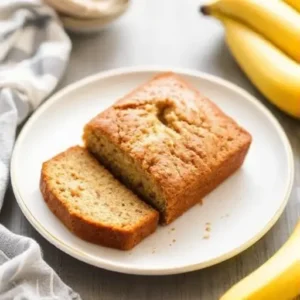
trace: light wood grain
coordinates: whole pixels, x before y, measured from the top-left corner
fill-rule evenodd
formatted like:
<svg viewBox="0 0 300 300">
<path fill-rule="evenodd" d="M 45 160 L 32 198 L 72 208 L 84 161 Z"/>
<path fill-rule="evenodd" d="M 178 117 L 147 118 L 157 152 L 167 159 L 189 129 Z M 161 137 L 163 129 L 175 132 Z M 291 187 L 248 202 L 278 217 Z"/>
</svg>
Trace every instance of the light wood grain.
<svg viewBox="0 0 300 300">
<path fill-rule="evenodd" d="M 157 277 L 141 277 L 119 274 L 99 269 L 78 261 L 60 251 L 50 244 L 36 232 L 23 216 L 18 207 L 11 189 L 7 192 L 3 209 L 0 216 L 1 222 L 14 232 L 32 237 L 41 245 L 46 260 L 58 273 L 64 281 L 80 293 L 85 300 L 99 299 L 108 300 L 118 299 L 129 300 L 167 299 L 184 300 L 198 299 L 209 300 L 215 300 L 226 290 L 236 282 L 264 263 L 287 239 L 300 216 L 300 122 L 292 119 L 283 114 L 269 104 L 251 84 L 240 70 L 228 51 L 223 40 L 223 30 L 216 20 L 201 17 L 198 13 L 198 7 L 201 1 L 185 0 L 139 0 L 133 2 L 127 14 L 105 31 L 100 33 L 87 36 L 71 35 L 73 43 L 73 50 L 69 66 L 59 88 L 86 76 L 100 71 L 123 66 L 142 65 L 162 65 L 191 68 L 214 74 L 227 79 L 244 88 L 257 97 L 273 112 L 284 128 L 292 145 L 295 157 L 296 171 L 295 184 L 287 207 L 281 218 L 265 237 L 248 250 L 234 258 L 213 267 L 203 270 L 181 275 Z"/>
</svg>

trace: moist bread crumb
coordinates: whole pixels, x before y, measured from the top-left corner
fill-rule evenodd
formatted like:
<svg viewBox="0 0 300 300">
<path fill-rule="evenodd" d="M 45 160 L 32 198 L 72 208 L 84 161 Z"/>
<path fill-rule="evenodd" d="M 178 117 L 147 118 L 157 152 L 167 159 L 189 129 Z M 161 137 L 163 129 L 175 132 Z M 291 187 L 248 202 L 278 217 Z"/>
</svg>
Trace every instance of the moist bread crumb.
<svg viewBox="0 0 300 300">
<path fill-rule="evenodd" d="M 117 177 L 149 203 L 160 211 L 162 224 L 168 224 L 193 205 L 200 202 L 202 198 L 215 188 L 241 166 L 251 143 L 251 135 L 232 119 L 226 115 L 212 102 L 184 80 L 173 73 L 166 73 L 158 75 L 151 80 L 130 93 L 91 120 L 85 127 L 83 137 L 86 147 Z"/>
<path fill-rule="evenodd" d="M 62 222 L 65 226 L 82 239 L 105 246 L 126 250 L 131 249 L 143 239 L 150 234 L 155 231 L 158 221 L 158 213 L 153 209 L 142 201 L 134 194 L 113 177 L 87 150 L 78 146 L 75 146 L 49 160 L 43 164 L 41 174 L 40 188 L 45 201 L 51 210 Z"/>
</svg>

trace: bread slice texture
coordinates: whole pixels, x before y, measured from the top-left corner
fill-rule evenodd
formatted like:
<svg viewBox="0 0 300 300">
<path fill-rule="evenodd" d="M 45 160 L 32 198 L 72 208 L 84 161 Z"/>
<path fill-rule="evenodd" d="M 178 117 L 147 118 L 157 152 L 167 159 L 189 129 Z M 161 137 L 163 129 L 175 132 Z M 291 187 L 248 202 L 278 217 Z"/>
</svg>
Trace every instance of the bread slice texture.
<svg viewBox="0 0 300 300">
<path fill-rule="evenodd" d="M 172 73 L 164 73 L 157 76 L 119 100 L 113 105 L 92 119 L 85 127 L 83 137 L 86 147 L 116 176 L 160 211 L 162 224 L 169 224 L 189 208 L 195 204 L 227 178 L 241 166 L 251 143 L 251 135 L 218 107 L 183 79 Z"/>
<path fill-rule="evenodd" d="M 125 250 L 129 250 L 157 229 L 158 217 L 158 212 L 142 201 L 122 184 L 108 171 L 85 149 L 79 146 L 75 146 L 49 160 L 43 164 L 41 173 L 40 188 L 45 201 L 50 209 L 62 222 L 68 229 L 81 238 L 90 242 L 109 247 Z"/>
</svg>

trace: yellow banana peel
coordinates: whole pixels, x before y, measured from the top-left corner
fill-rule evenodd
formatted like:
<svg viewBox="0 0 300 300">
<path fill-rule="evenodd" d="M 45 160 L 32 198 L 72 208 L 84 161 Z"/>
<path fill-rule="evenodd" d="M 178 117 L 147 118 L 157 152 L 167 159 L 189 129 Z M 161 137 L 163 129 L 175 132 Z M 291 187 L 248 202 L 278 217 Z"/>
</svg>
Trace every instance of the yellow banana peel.
<svg viewBox="0 0 300 300">
<path fill-rule="evenodd" d="M 201 11 L 205 14 L 212 15 L 220 13 L 221 14 L 234 19 L 252 28 L 265 37 L 292 58 L 298 62 L 300 61 L 300 14 L 288 4 L 280 0 L 219 0 L 203 6 Z M 292 1 L 296 5 L 300 6 L 300 0 L 288 0 L 292 5 Z"/>
<path fill-rule="evenodd" d="M 213 16 L 220 20 L 224 25 L 226 33 L 226 42 L 237 62 L 252 82 L 264 95 L 272 103 L 288 114 L 296 118 L 300 118 L 300 65 L 280 50 L 264 37 L 240 22 L 218 13 L 214 13 Z"/>
<path fill-rule="evenodd" d="M 288 240 L 276 254 L 258 269 L 238 283 L 234 286 L 219 299 L 222 300 L 288 300 L 292 299 L 298 295 L 300 295 L 300 221 L 294 231 Z"/>
<path fill-rule="evenodd" d="M 292 7 L 299 12 L 300 12 L 300 1 L 298 0 L 283 0 Z"/>
<path fill-rule="evenodd" d="M 226 41 L 237 62 L 257 88 L 276 106 L 292 116 L 300 119 L 300 65 L 282 52 L 270 42 L 262 36 L 240 23 L 228 18 L 221 19 L 226 29 Z"/>
</svg>

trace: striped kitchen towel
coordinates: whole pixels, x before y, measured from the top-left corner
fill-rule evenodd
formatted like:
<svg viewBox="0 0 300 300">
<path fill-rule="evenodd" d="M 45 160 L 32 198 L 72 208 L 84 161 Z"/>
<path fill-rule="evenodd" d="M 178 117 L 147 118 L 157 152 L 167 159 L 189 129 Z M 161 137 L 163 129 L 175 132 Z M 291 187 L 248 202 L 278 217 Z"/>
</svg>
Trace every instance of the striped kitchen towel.
<svg viewBox="0 0 300 300">
<path fill-rule="evenodd" d="M 7 179 L 8 169 L 8 162 L 10 157 L 17 125 L 25 119 L 29 114 L 33 110 L 51 93 L 56 86 L 62 75 L 68 62 L 71 45 L 70 41 L 60 24 L 53 10 L 43 4 L 38 0 L 0 0 L 0 129 L 0 207 L 1 209 Z"/>
<path fill-rule="evenodd" d="M 71 44 L 60 23 L 54 11 L 38 0 L 0 0 L 0 7 L 0 209 L 1 209 L 8 179 L 10 157 L 14 142 L 17 125 L 24 121 L 29 114 L 54 90 L 66 67 L 71 49 Z M 42 258 L 40 247 L 32 239 L 13 234 L 0 224 L 0 299 L 80 299 L 80 296 L 67 287 L 57 275 L 45 262 Z"/>
</svg>

